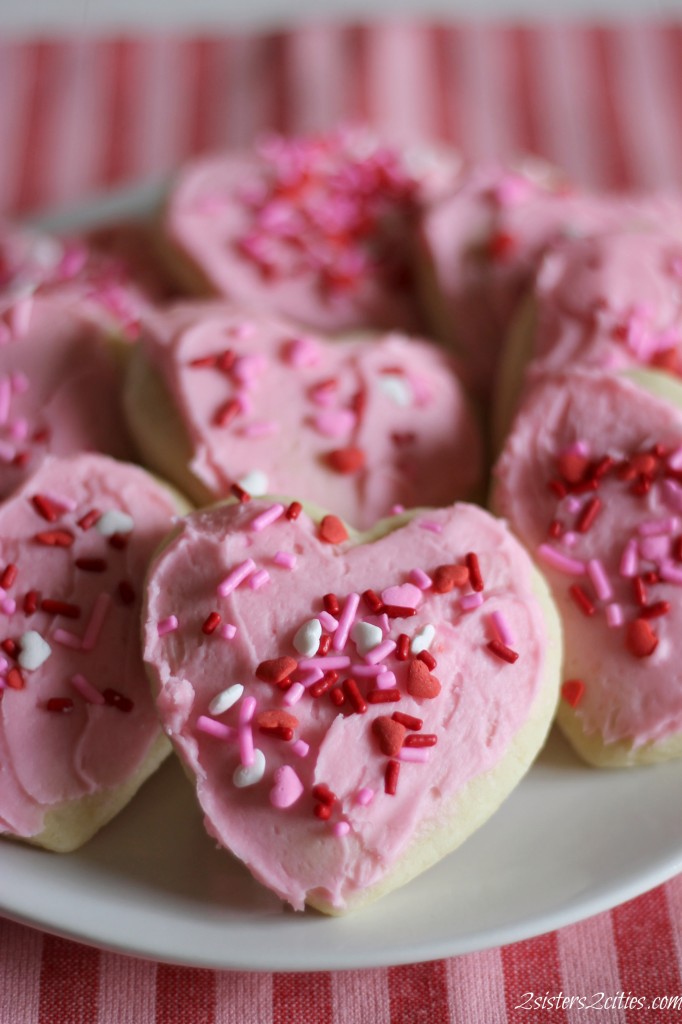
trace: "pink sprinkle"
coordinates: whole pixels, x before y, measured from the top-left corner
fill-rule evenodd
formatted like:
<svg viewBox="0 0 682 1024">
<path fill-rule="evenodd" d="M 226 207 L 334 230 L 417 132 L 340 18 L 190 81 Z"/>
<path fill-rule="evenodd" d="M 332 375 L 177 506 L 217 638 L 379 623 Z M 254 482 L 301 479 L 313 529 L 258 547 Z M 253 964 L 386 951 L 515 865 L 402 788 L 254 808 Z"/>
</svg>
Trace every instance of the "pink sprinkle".
<svg viewBox="0 0 682 1024">
<path fill-rule="evenodd" d="M 249 579 L 248 584 L 251 589 L 255 591 L 259 589 L 270 581 L 270 575 L 268 571 L 263 568 L 254 573 Z"/>
<path fill-rule="evenodd" d="M 233 591 L 257 569 L 254 560 L 249 558 L 234 569 L 219 585 L 217 589 L 218 594 L 223 597 L 227 596 Z"/>
<path fill-rule="evenodd" d="M 248 438 L 257 438 L 274 436 L 280 432 L 280 425 L 277 421 L 271 420 L 264 420 L 260 421 L 254 421 L 243 426 L 239 431 L 240 436 Z"/>
<path fill-rule="evenodd" d="M 682 568 L 679 568 L 670 562 L 667 561 L 662 563 L 659 569 L 659 572 L 662 578 L 669 582 L 677 584 L 682 584 Z"/>
<path fill-rule="evenodd" d="M 508 647 L 514 647 L 514 637 L 512 632 L 505 617 L 501 611 L 493 611 L 490 617 L 491 623 L 496 636 L 502 643 Z"/>
<path fill-rule="evenodd" d="M 57 643 L 74 650 L 80 650 L 82 646 L 82 642 L 80 637 L 68 631 L 61 628 L 56 628 L 53 634 L 53 638 Z M 177 619 L 176 625 L 171 628 L 177 628 Z M 160 631 L 159 636 L 164 635 Z M 159 630 L 162 624 L 160 623 Z M 166 630 L 168 633 L 170 630 Z"/>
<path fill-rule="evenodd" d="M 670 468 L 674 470 L 678 470 L 682 469 L 682 446 L 681 446 L 669 455 L 667 462 Z"/>
<path fill-rule="evenodd" d="M 355 802 L 361 806 L 368 806 L 372 801 L 376 792 L 368 787 L 363 787 L 356 793 Z"/>
<path fill-rule="evenodd" d="M 570 514 L 574 514 L 578 512 L 582 507 L 582 503 L 579 498 L 571 495 L 565 499 L 565 503 L 566 511 Z"/>
<path fill-rule="evenodd" d="M 358 607 L 360 599 L 358 593 L 350 593 L 345 602 L 338 621 L 338 627 L 334 634 L 332 642 L 332 646 L 335 651 L 339 651 L 343 650 L 346 644 L 351 626 L 352 626 Z"/>
<path fill-rule="evenodd" d="M 95 688 L 91 684 L 82 674 L 76 674 L 69 679 L 72 686 L 88 703 L 99 705 L 105 705 L 105 699 L 103 695 Z"/>
<path fill-rule="evenodd" d="M 398 760 L 405 762 L 420 763 L 424 763 L 428 762 L 430 755 L 430 749 L 427 747 L 402 747 L 398 753 Z"/>
<path fill-rule="evenodd" d="M 664 519 L 654 520 L 649 520 L 641 523 L 638 527 L 638 532 L 640 536 L 647 537 L 664 534 L 669 535 L 678 529 L 679 521 L 676 517 L 668 517 Z"/>
<path fill-rule="evenodd" d="M 255 697 L 251 696 L 246 696 L 242 698 L 239 710 L 239 725 L 248 725 L 253 719 L 257 705 L 257 701 Z"/>
<path fill-rule="evenodd" d="M 16 610 L 16 601 L 11 598 L 4 598 L 0 603 L 0 609 L 2 613 L 8 616 L 13 615 Z"/>
<path fill-rule="evenodd" d="M 290 749 L 297 757 L 304 758 L 308 755 L 310 748 L 309 744 L 301 739 L 299 739 L 291 745 Z"/>
<path fill-rule="evenodd" d="M 236 392 L 235 397 L 238 402 L 240 407 L 240 411 L 242 415 L 248 415 L 252 412 L 253 406 L 252 400 L 247 391 L 243 389 L 240 389 Z"/>
<path fill-rule="evenodd" d="M 377 677 L 386 671 L 385 666 L 381 665 L 353 664 L 350 668 L 350 674 L 355 678 L 361 679 L 366 678 L 375 678 Z"/>
<path fill-rule="evenodd" d="M 499 206 L 504 208 L 516 206 L 524 202 L 532 191 L 532 186 L 528 179 L 516 174 L 510 173 L 500 179 L 494 189 L 494 197 Z"/>
<path fill-rule="evenodd" d="M 420 568 L 413 568 L 410 572 L 408 577 L 409 581 L 424 591 L 429 589 L 433 586 L 432 579 Z"/>
<path fill-rule="evenodd" d="M 237 358 L 234 363 L 232 369 L 232 373 L 235 378 L 244 384 L 250 383 L 266 369 L 268 360 L 264 354 L 259 354 L 244 355 Z"/>
<path fill-rule="evenodd" d="M 570 549 L 575 546 L 578 538 L 576 533 L 572 531 L 567 531 L 562 537 L 560 541 L 562 545 Z"/>
<path fill-rule="evenodd" d="M 178 629 L 178 618 L 174 615 L 169 616 L 169 617 L 158 622 L 157 627 L 158 636 L 161 637 Z M 55 637 L 56 639 L 56 632 Z M 80 647 L 80 640 L 79 645 Z"/>
<path fill-rule="evenodd" d="M 236 730 L 225 724 L 207 716 L 201 715 L 197 720 L 197 730 L 204 733 L 223 740 L 232 740 L 236 735 Z"/>
<path fill-rule="evenodd" d="M 15 338 L 19 338 L 23 336 L 28 332 L 33 309 L 33 300 L 32 296 L 27 296 L 14 303 L 8 314 L 8 320 L 10 329 Z"/>
<path fill-rule="evenodd" d="M 22 441 L 27 438 L 29 431 L 28 421 L 22 417 L 18 417 L 10 423 L 9 428 L 11 437 L 15 440 Z"/>
<path fill-rule="evenodd" d="M 6 658 L 0 656 L 0 673 L 4 673 L 9 667 L 9 663 Z"/>
<path fill-rule="evenodd" d="M 11 398 L 11 384 L 8 377 L 0 377 L 0 424 L 5 424 L 9 418 Z"/>
<path fill-rule="evenodd" d="M 669 535 L 656 535 L 658 536 L 647 537 L 640 540 L 638 547 L 641 558 L 647 561 L 658 562 L 669 557 L 671 545 L 671 539 Z"/>
<path fill-rule="evenodd" d="M 253 740 L 253 732 L 250 725 L 241 725 L 238 731 L 240 759 L 241 764 L 246 767 L 252 766 L 255 761 L 255 756 Z"/>
<path fill-rule="evenodd" d="M 570 455 L 577 455 L 585 458 L 589 457 L 590 449 L 588 444 L 585 440 L 579 439 L 569 446 L 565 448 L 561 454 Z"/>
<path fill-rule="evenodd" d="M 4 441 L 0 441 L 0 460 L 7 463 L 12 462 L 16 455 L 16 448 L 8 442 Z"/>
<path fill-rule="evenodd" d="M 356 416 L 352 411 L 342 409 L 340 410 L 327 410 L 317 413 L 313 419 L 313 425 L 318 432 L 327 437 L 335 438 L 347 435 L 352 431 L 356 421 Z"/>
<path fill-rule="evenodd" d="M 612 628 L 616 628 L 622 625 L 623 621 L 623 614 L 621 606 L 617 603 L 611 603 L 606 606 L 605 613 L 608 626 Z"/>
<path fill-rule="evenodd" d="M 218 628 L 218 634 L 223 640 L 229 641 L 233 639 L 237 632 L 237 628 L 234 624 L 228 623 L 223 623 Z"/>
<path fill-rule="evenodd" d="M 585 574 L 586 567 L 584 562 L 573 559 L 567 556 L 546 544 L 543 544 L 538 547 L 538 552 L 544 560 L 555 568 L 569 575 L 581 576 Z"/>
<path fill-rule="evenodd" d="M 12 337 L 11 333 L 7 325 L 0 321 L 0 346 L 4 346 L 10 342 Z M 0 680 L 0 683 L 2 683 L 2 687 L 4 687 L 4 681 Z"/>
<path fill-rule="evenodd" d="M 300 676 L 297 681 L 306 689 L 323 678 L 324 674 L 323 670 L 319 668 L 314 668 L 308 669 L 302 671 Z"/>
<path fill-rule="evenodd" d="M 395 504 L 390 508 L 389 513 L 392 516 L 399 515 L 405 511 L 404 505 L 399 504 Z"/>
<path fill-rule="evenodd" d="M 254 518 L 250 525 L 251 531 L 260 532 L 280 518 L 284 512 L 284 504 L 277 503 L 270 506 Z"/>
<path fill-rule="evenodd" d="M 351 662 L 350 657 L 344 656 L 336 657 L 319 657 L 303 658 L 299 660 L 298 665 L 299 669 L 319 668 L 320 666 L 324 670 L 342 670 L 350 666 Z"/>
<path fill-rule="evenodd" d="M 666 503 L 677 511 L 682 512 L 682 487 L 677 481 L 666 479 L 662 481 L 663 492 Z"/>
<path fill-rule="evenodd" d="M 28 391 L 30 384 L 28 376 L 23 371 L 15 371 L 10 376 L 11 386 L 15 394 L 23 394 Z"/>
<path fill-rule="evenodd" d="M 287 689 L 282 699 L 284 706 L 293 706 L 300 700 L 305 692 L 305 686 L 300 682 L 295 682 Z"/>
<path fill-rule="evenodd" d="M 425 519 L 420 519 L 418 522 L 418 526 L 423 529 L 431 532 L 435 534 L 440 534 L 443 528 L 441 524 L 433 520 Z"/>
<path fill-rule="evenodd" d="M 298 368 L 313 366 L 319 363 L 321 355 L 318 344 L 312 339 L 302 336 L 290 340 L 286 345 L 284 351 L 284 359 L 292 366 Z"/>
<path fill-rule="evenodd" d="M 594 587 L 595 592 L 598 598 L 603 601 L 609 601 L 613 596 L 613 591 L 604 567 L 600 559 L 590 559 L 587 564 L 587 573 Z"/>
<path fill-rule="evenodd" d="M 49 491 L 43 491 L 44 495 L 55 505 L 59 508 L 65 511 L 75 511 L 77 507 L 77 502 L 61 494 Z"/>
<path fill-rule="evenodd" d="M 251 322 L 247 321 L 243 321 L 230 327 L 229 332 L 232 337 L 239 339 L 247 339 L 252 337 L 255 335 L 256 331 L 255 325 Z"/>
<path fill-rule="evenodd" d="M 627 578 L 633 577 L 637 575 L 638 567 L 638 561 L 637 544 L 636 540 L 632 539 L 627 542 L 622 555 L 619 568 L 620 575 Z"/>
<path fill-rule="evenodd" d="M 93 607 L 82 641 L 82 649 L 85 651 L 93 650 L 95 646 L 108 611 L 111 604 L 111 598 L 109 594 L 103 592 L 99 594 L 94 603 Z"/>
<path fill-rule="evenodd" d="M 347 835 L 350 831 L 350 824 L 346 821 L 340 821 L 333 824 L 332 831 L 335 837 L 342 838 Z"/>
<path fill-rule="evenodd" d="M 390 671 L 384 671 L 379 673 L 376 679 L 376 685 L 377 689 L 394 689 L 397 685 L 397 680 L 394 672 Z"/>
<path fill-rule="evenodd" d="M 0 675 L 0 691 L 1 691 L 7 688 L 6 680 Z M 4 339 L 0 330 L 0 344 L 5 344 Z M 4 325 L 0 324 L 1 329 Z"/>
<path fill-rule="evenodd" d="M 365 663 L 372 665 L 376 665 L 385 660 L 396 648 L 396 642 L 392 640 L 385 640 L 367 653 L 364 657 Z"/>
<path fill-rule="evenodd" d="M 328 407 L 336 400 L 335 389 L 323 385 L 314 387 L 310 393 L 310 398 L 317 406 Z"/>
<path fill-rule="evenodd" d="M 274 556 L 273 561 L 276 565 L 289 570 L 293 570 L 296 566 L 297 558 L 295 554 L 283 551 L 278 551 Z"/>
<path fill-rule="evenodd" d="M 468 594 L 460 598 L 459 603 L 460 609 L 464 612 L 469 612 L 474 610 L 482 605 L 484 600 L 483 594 L 479 592 Z"/>
<path fill-rule="evenodd" d="M 328 633 L 334 633 L 338 627 L 338 620 L 328 612 L 322 611 L 317 617 L 324 631 Z"/>
</svg>

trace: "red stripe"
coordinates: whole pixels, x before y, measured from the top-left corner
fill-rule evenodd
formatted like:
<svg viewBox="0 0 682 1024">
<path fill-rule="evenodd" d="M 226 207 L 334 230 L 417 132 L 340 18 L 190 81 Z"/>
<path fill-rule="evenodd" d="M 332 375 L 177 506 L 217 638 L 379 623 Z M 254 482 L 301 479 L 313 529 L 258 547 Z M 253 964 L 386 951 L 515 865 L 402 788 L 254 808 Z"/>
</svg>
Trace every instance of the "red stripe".
<svg viewBox="0 0 682 1024">
<path fill-rule="evenodd" d="M 388 972 L 388 983 L 390 1002 L 390 1024 L 427 1024 L 449 1020 L 448 992 L 445 961 L 435 961 L 430 963 L 408 965 L 390 968 Z"/>
<path fill-rule="evenodd" d="M 98 985 L 100 954 L 97 950 L 46 934 L 43 943 L 40 982 L 40 995 L 38 1024 L 96 1024 L 98 1012 Z"/>
<path fill-rule="evenodd" d="M 432 53 L 433 93 L 434 112 L 432 122 L 435 126 L 437 137 L 451 143 L 458 134 L 455 118 L 455 94 L 453 78 L 454 43 L 452 28 L 441 26 L 433 26 L 430 36 L 430 48 Z"/>
<path fill-rule="evenodd" d="M 267 77 L 270 91 L 269 112 L 267 127 L 286 134 L 295 131 L 295 120 L 288 83 L 287 67 L 288 53 L 288 34 L 283 32 L 266 35 L 263 39 L 265 68 L 264 73 Z"/>
<path fill-rule="evenodd" d="M 354 25 L 344 30 L 344 48 L 347 54 L 344 64 L 347 69 L 346 88 L 346 102 L 349 119 L 360 122 L 371 120 L 371 112 L 369 108 L 368 69 L 368 27 L 361 25 Z"/>
<path fill-rule="evenodd" d="M 185 42 L 189 75 L 188 87 L 191 91 L 191 108 L 190 133 L 187 143 L 187 155 L 194 154 L 208 150 L 215 144 L 214 121 L 212 106 L 216 101 L 222 105 L 225 101 L 225 95 L 215 96 L 212 91 L 211 68 L 213 64 L 216 47 L 214 41 L 208 38 L 196 38 Z"/>
<path fill-rule="evenodd" d="M 599 87 L 596 94 L 593 98 L 600 144 L 605 156 L 605 180 L 599 183 L 603 188 L 624 189 L 632 186 L 632 177 L 630 173 L 620 125 L 616 98 L 617 94 L 611 49 L 613 40 L 613 29 L 602 27 L 593 27 L 587 30 L 591 53 Z M 574 68 L 575 74 L 580 76 L 581 68 Z"/>
<path fill-rule="evenodd" d="M 48 137 L 49 111 L 49 99 L 57 84 L 53 81 L 55 55 L 58 44 L 41 42 L 26 46 L 27 59 L 31 62 L 31 82 L 25 113 L 24 145 L 20 160 L 19 183 L 16 205 L 19 209 L 27 209 L 40 205 L 45 177 L 46 141 Z"/>
<path fill-rule="evenodd" d="M 181 1021 L 186 1021 L 192 1024 L 215 1024 L 216 997 L 214 971 L 182 968 L 160 964 L 157 969 L 156 982 L 156 1003 L 155 1024 L 177 1024 Z"/>
<path fill-rule="evenodd" d="M 333 1024 L 333 1006 L 331 976 L 327 971 L 302 975 L 287 973 L 273 975 L 272 1002 L 272 1024 L 309 1024 Z"/>
<path fill-rule="evenodd" d="M 645 997 L 649 1002 L 657 996 L 682 994 L 682 978 L 673 953 L 675 942 L 664 890 L 662 887 L 612 910 L 612 919 L 621 986 L 626 996 L 629 992 L 638 997 Z M 662 1024 L 680 1020 L 680 1010 L 662 1009 L 655 1012 L 655 1019 Z M 626 1019 L 634 1024 L 643 1019 L 641 1009 L 626 1009 Z"/>
<path fill-rule="evenodd" d="M 528 1000 L 529 993 L 535 998 L 542 998 L 546 995 L 558 997 L 562 989 L 559 955 L 556 933 L 546 935 L 502 948 L 501 952 L 504 977 L 507 1024 L 519 1024 L 533 1020 L 539 1020 L 551 1010 L 551 1024 L 567 1020 L 566 1010 L 555 1006 L 544 1008 L 538 1007 L 532 1017 L 527 1008 L 521 1008 L 521 1004 Z"/>
<path fill-rule="evenodd" d="M 668 24 L 657 26 L 661 36 L 660 49 L 666 54 L 667 72 L 665 81 L 673 91 L 670 107 L 678 112 L 682 111 L 682 24 L 677 23 L 673 25 Z M 678 178 L 682 181 L 682 133 L 668 126 L 674 143 L 675 163 Z"/>
<path fill-rule="evenodd" d="M 130 160 L 130 150 L 128 128 L 132 114 L 132 105 L 135 101 L 132 88 L 133 78 L 134 55 L 137 44 L 127 39 L 119 39 L 111 42 L 106 48 L 108 52 L 102 57 L 109 62 L 109 107 L 107 122 L 109 127 L 106 147 L 103 155 L 102 166 L 102 181 L 108 185 L 124 180 L 129 172 Z"/>
<path fill-rule="evenodd" d="M 514 78 L 514 97 L 518 130 L 517 144 L 518 150 L 543 155 L 542 134 L 538 125 L 536 103 L 542 102 L 543 96 L 534 75 L 534 52 L 538 45 L 537 30 L 524 27 L 518 27 L 510 31 L 510 48 Z"/>
</svg>

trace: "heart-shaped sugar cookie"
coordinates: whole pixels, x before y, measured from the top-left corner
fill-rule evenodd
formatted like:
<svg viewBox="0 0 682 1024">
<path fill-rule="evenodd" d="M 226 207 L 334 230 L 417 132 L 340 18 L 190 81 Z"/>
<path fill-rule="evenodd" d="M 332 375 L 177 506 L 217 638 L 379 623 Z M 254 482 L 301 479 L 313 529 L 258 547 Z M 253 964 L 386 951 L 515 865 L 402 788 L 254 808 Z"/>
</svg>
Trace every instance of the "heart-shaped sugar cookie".
<svg viewBox="0 0 682 1024">
<path fill-rule="evenodd" d="M 303 333 L 285 322 L 243 313 L 223 304 L 180 305 L 147 318 L 141 346 L 136 351 L 127 399 L 130 424 L 145 460 L 201 504 L 229 494 L 235 486 L 252 494 L 285 493 L 326 506 L 359 528 L 367 528 L 398 506 L 440 505 L 471 496 L 481 479 L 481 446 L 477 428 L 449 357 L 432 345 L 397 335 L 334 342 Z"/>
<path fill-rule="evenodd" d="M 553 609 L 529 559 L 501 522 L 469 504 L 399 516 L 371 534 L 353 535 L 339 546 L 325 541 L 319 516 L 297 505 L 264 500 L 218 506 L 188 515 L 165 545 L 150 570 L 145 617 L 145 651 L 163 724 L 193 776 L 209 832 L 246 864 L 254 875 L 299 910 L 307 902 L 327 912 L 342 914 L 405 882 L 462 842 L 494 809 L 519 780 L 542 743 L 556 705 L 560 643 Z M 431 575 L 444 563 L 464 567 L 469 583 L 444 594 L 434 590 Z M 321 626 L 317 652 L 299 655 L 292 641 L 313 617 Z M 238 681 L 244 695 L 223 713 L 210 712 L 218 692 Z M 384 603 L 398 588 L 419 589 L 420 599 L 402 608 Z M 367 650 L 362 622 L 379 627 L 378 642 Z M 252 786 L 243 782 L 255 764 Z"/>
</svg>

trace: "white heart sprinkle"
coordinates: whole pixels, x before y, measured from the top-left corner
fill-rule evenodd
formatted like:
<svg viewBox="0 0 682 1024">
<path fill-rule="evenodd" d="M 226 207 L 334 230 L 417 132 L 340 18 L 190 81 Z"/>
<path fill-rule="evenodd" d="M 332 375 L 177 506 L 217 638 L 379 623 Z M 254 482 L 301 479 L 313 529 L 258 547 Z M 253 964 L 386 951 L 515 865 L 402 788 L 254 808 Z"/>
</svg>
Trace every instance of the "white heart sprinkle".
<svg viewBox="0 0 682 1024">
<path fill-rule="evenodd" d="M 263 752 L 259 748 L 254 748 L 254 759 L 253 764 L 249 766 L 241 765 L 236 768 L 233 774 L 233 784 L 238 788 L 245 788 L 253 785 L 259 782 L 263 778 L 266 764 Z"/>
<path fill-rule="evenodd" d="M 351 631 L 351 638 L 355 643 L 359 654 L 363 656 L 383 641 L 383 633 L 380 627 L 361 620 L 354 624 Z"/>
<path fill-rule="evenodd" d="M 313 657 L 316 653 L 318 649 L 322 632 L 322 626 L 318 619 L 310 619 L 301 626 L 296 633 L 293 640 L 293 645 L 297 652 L 306 657 Z"/>
<path fill-rule="evenodd" d="M 40 667 L 52 653 L 51 647 L 38 632 L 32 630 L 26 632 L 22 635 L 20 640 L 21 652 L 18 657 L 18 662 L 21 667 L 28 671 L 33 671 Z"/>
<path fill-rule="evenodd" d="M 253 497 L 259 497 L 268 494 L 268 479 L 265 473 L 259 470 L 253 470 L 248 473 L 237 482 L 239 486 Z"/>
<path fill-rule="evenodd" d="M 102 514 L 96 524 L 96 528 L 101 535 L 108 537 L 119 534 L 126 534 L 131 532 L 134 527 L 134 521 L 131 516 L 117 509 L 111 509 Z"/>
<path fill-rule="evenodd" d="M 223 713 L 233 706 L 241 697 L 244 691 L 244 686 L 241 684 L 234 684 L 219 693 L 211 700 L 209 707 L 209 712 L 213 715 L 219 715 Z"/>
<path fill-rule="evenodd" d="M 435 636 L 435 627 L 431 624 L 427 624 L 418 632 L 414 636 L 411 643 L 411 653 L 417 654 L 429 649 L 432 642 Z"/>
<path fill-rule="evenodd" d="M 395 374 L 382 374 L 379 378 L 379 386 L 383 393 L 393 401 L 397 405 L 401 407 L 409 407 L 413 402 L 414 395 L 409 382 L 404 376 Z"/>
</svg>

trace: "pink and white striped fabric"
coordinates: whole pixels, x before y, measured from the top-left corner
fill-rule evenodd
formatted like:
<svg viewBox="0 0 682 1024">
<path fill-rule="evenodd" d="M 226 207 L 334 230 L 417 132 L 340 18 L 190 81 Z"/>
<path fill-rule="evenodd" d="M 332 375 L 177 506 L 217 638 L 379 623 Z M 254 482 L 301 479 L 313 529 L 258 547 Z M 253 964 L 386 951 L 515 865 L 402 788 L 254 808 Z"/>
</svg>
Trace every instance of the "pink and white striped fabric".
<svg viewBox="0 0 682 1024">
<path fill-rule="evenodd" d="M 559 163 L 582 184 L 617 188 L 682 185 L 682 25 L 630 24 L 619 27 L 571 26 L 396 25 L 321 27 L 250 37 L 143 37 L 0 43 L 0 213 L 17 214 L 74 202 L 109 187 L 161 176 L 193 152 L 248 142 L 262 130 L 315 131 L 345 120 L 370 120 L 400 141 L 434 137 L 452 141 L 472 156 L 503 155 L 529 149 Z M 586 922 L 516 945 L 434 963 L 376 970 L 302 975 L 202 971 L 161 965 L 91 949 L 0 919 L 0 1024 L 420 1024 L 512 1024 L 550 1020 L 577 1024 L 594 1019 L 636 1024 L 647 1012 L 626 1007 L 627 995 L 648 1000 L 682 994 L 682 876 L 644 896 Z M 598 1008 L 600 995 L 605 1013 L 557 1004 L 557 997 L 583 997 Z M 669 1007 L 650 1013 L 661 1024 L 681 1020 L 680 1011 Z M 554 999 L 551 1007 L 528 1009 L 528 994 Z"/>
</svg>

